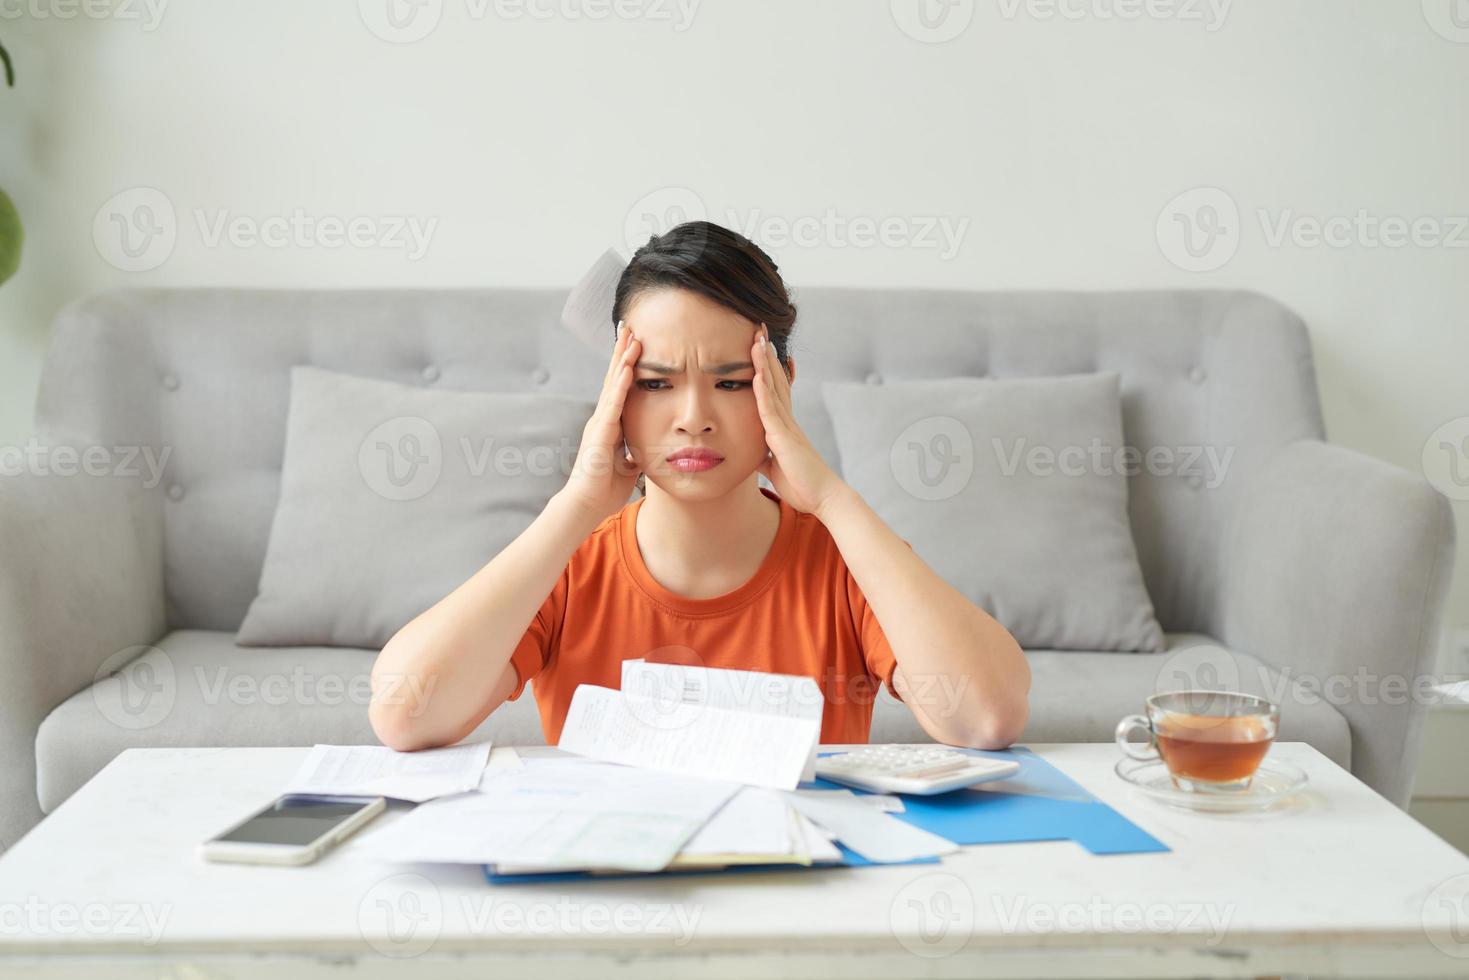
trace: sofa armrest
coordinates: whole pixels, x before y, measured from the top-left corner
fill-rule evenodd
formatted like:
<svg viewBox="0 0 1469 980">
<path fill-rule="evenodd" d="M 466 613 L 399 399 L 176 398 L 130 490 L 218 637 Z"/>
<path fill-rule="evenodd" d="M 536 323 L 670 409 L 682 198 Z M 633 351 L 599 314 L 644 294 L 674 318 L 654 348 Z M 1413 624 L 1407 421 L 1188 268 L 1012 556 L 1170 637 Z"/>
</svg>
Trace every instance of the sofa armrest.
<svg viewBox="0 0 1469 980">
<path fill-rule="evenodd" d="M 37 798 L 35 735 L 42 721 L 60 702 L 91 685 L 108 658 L 129 647 L 155 642 L 165 630 L 161 496 L 131 477 L 28 472 L 0 474 L 0 680 L 5 686 L 5 706 L 0 715 L 0 850 L 6 849 L 43 816 Z"/>
<path fill-rule="evenodd" d="M 1448 501 L 1416 475 L 1351 450 L 1313 439 L 1282 446 L 1247 486 L 1224 539 L 1220 639 L 1230 647 L 1252 654 L 1301 684 L 1282 699 L 1281 713 L 1290 712 L 1292 697 L 1321 697 L 1342 713 L 1352 733 L 1352 772 L 1401 808 L 1408 803 L 1430 691 L 1455 546 L 1454 521 Z"/>
</svg>

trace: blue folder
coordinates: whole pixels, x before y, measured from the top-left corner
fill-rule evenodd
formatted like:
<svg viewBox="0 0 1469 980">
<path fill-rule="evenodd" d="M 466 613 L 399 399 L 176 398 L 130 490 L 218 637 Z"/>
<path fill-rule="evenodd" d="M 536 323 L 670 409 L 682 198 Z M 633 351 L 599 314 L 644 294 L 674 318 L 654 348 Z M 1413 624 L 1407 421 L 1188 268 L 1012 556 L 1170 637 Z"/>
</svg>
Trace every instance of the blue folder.
<svg viewBox="0 0 1469 980">
<path fill-rule="evenodd" d="M 967 753 L 995 759 L 1019 761 L 1021 768 L 1013 777 L 930 797 L 903 795 L 904 811 L 890 815 L 962 845 L 1055 840 L 1074 840 L 1092 854 L 1103 855 L 1170 851 L 1168 847 L 1094 796 L 1028 748 L 1015 746 L 999 751 L 961 749 Z M 874 864 L 837 842 L 843 859 L 838 863 L 808 866 L 789 864 L 736 865 L 722 868 L 694 868 L 649 872 L 594 873 L 579 871 L 500 875 L 483 865 L 486 880 L 494 884 L 614 879 L 666 875 L 732 874 L 780 871 L 810 871 Z M 801 788 L 846 788 L 820 778 L 800 784 Z M 937 864 L 941 859 L 931 857 L 900 863 Z"/>
</svg>

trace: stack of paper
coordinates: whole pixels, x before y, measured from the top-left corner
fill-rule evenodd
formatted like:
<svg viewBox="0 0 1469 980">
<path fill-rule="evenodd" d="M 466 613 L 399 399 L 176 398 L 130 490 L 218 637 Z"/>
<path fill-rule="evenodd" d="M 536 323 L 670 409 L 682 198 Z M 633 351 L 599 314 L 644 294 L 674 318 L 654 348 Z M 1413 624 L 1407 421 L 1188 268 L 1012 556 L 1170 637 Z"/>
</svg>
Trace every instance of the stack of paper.
<svg viewBox="0 0 1469 980">
<path fill-rule="evenodd" d="M 425 803 L 363 843 L 375 856 L 392 861 L 492 864 L 505 872 L 597 869 L 651 871 L 664 869 L 678 852 L 741 787 L 733 782 L 683 777 L 586 760 L 486 771 L 476 793 Z"/>
<path fill-rule="evenodd" d="M 478 787 L 491 750 L 491 743 L 487 741 L 413 752 L 401 752 L 382 746 L 346 746 L 318 744 L 313 747 L 284 792 L 321 795 L 380 796 L 414 802 L 472 791 Z"/>
<path fill-rule="evenodd" d="M 582 684 L 574 694 L 557 746 L 587 757 L 681 775 L 704 776 L 777 789 L 794 790 L 800 781 L 814 779 L 824 700 L 814 680 L 807 677 L 634 661 L 623 662 L 622 691 Z"/>
<path fill-rule="evenodd" d="M 813 779 L 824 701 L 815 681 L 807 677 L 630 661 L 623 664 L 622 690 L 581 684 L 574 694 L 557 747 L 538 747 L 487 768 L 482 756 L 470 782 L 477 791 L 425 802 L 395 823 L 366 835 L 360 846 L 384 861 L 478 863 L 503 876 L 557 872 L 622 873 L 759 864 L 818 865 L 844 861 L 839 843 L 871 863 L 906 862 L 957 851 L 955 843 L 888 815 L 903 806 L 896 798 L 860 797 L 848 790 L 797 790 L 798 783 Z"/>
</svg>

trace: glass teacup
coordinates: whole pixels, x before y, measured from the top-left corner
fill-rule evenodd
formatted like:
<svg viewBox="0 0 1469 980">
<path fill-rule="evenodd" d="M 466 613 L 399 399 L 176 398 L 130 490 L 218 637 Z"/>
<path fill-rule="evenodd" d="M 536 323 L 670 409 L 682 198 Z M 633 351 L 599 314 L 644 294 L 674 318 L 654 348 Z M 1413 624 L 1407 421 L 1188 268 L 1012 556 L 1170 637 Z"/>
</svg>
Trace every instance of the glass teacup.
<svg viewBox="0 0 1469 980">
<path fill-rule="evenodd" d="M 1114 738 L 1124 754 L 1142 761 L 1160 756 L 1177 788 L 1198 792 L 1247 792 L 1255 773 L 1275 738 L 1279 722 L 1279 706 L 1261 697 L 1235 692 L 1192 690 L 1154 694 L 1145 700 L 1146 715 L 1130 715 L 1119 721 Z M 1150 734 L 1147 747 L 1128 741 L 1132 729 L 1143 728 Z"/>
</svg>

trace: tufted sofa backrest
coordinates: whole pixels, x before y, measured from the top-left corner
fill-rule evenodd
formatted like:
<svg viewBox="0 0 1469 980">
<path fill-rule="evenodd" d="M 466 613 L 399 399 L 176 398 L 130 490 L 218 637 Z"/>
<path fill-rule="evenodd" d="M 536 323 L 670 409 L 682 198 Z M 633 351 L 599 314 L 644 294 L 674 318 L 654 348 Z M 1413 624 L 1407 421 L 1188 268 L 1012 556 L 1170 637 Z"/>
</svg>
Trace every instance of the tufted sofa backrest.
<svg viewBox="0 0 1469 980">
<path fill-rule="evenodd" d="M 127 289 L 102 292 L 74 301 L 59 314 L 40 380 L 37 433 L 51 442 L 169 451 L 156 505 L 164 509 L 164 576 L 171 626 L 235 631 L 255 594 L 280 484 L 291 366 L 301 364 L 406 383 L 467 390 L 552 393 L 595 399 L 614 339 L 609 322 L 605 348 L 593 350 L 559 326 L 564 290 L 477 289 L 383 290 Z M 1267 296 L 1237 291 L 991 292 L 810 288 L 795 295 L 800 314 L 790 350 L 798 369 L 793 394 L 798 420 L 827 461 L 839 467 L 832 426 L 820 396 L 820 383 L 955 377 L 1014 377 L 1116 370 L 1121 375 L 1127 443 L 1156 460 L 1130 478 L 1130 516 L 1148 587 L 1164 629 L 1212 631 L 1217 605 L 1216 545 L 1241 488 L 1270 452 L 1294 439 L 1324 437 L 1307 330 L 1295 315 Z M 1209 451 L 1227 467 L 1210 469 Z"/>
</svg>

